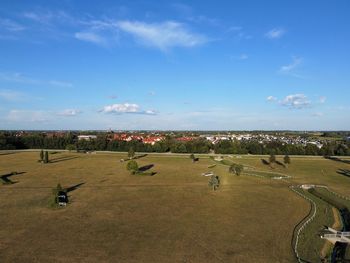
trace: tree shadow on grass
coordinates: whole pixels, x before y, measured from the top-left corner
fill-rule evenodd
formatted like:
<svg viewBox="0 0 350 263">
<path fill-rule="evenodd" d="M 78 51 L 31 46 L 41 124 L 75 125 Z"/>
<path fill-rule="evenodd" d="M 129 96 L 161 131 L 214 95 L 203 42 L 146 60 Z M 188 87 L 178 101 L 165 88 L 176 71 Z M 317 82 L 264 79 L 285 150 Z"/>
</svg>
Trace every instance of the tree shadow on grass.
<svg viewBox="0 0 350 263">
<path fill-rule="evenodd" d="M 64 189 L 66 193 L 72 192 L 73 191 L 79 188 L 86 183 L 84 182 L 82 183 L 81 183 L 68 187 Z"/>
<path fill-rule="evenodd" d="M 153 176 L 157 174 L 157 172 L 148 171 L 150 172 L 145 171 L 147 172 L 138 172 L 137 175 L 144 176 Z"/>
<path fill-rule="evenodd" d="M 0 156 L 5 155 L 17 154 L 16 153 L 18 152 L 6 152 L 4 153 L 0 153 Z"/>
<path fill-rule="evenodd" d="M 343 160 L 337 157 L 329 156 L 324 156 L 324 158 L 329 160 L 336 161 L 348 164 L 350 164 L 350 160 Z"/>
<path fill-rule="evenodd" d="M 262 159 L 261 160 L 262 164 L 266 165 L 270 165 L 270 162 L 266 161 L 268 160 Z"/>
<path fill-rule="evenodd" d="M 132 158 L 134 159 L 139 159 L 147 156 L 149 154 L 143 154 L 141 155 L 139 155 Z"/>
<path fill-rule="evenodd" d="M 285 168 L 285 164 L 281 162 L 276 160 L 276 164 L 277 164 Z"/>
<path fill-rule="evenodd" d="M 2 184 L 14 184 L 18 182 L 19 181 L 13 181 L 10 179 L 8 178 L 14 175 L 20 175 L 25 173 L 27 172 L 11 172 L 11 173 L 0 176 L 0 182 L 2 182 Z"/>
<path fill-rule="evenodd" d="M 61 157 L 53 159 L 50 160 L 49 163 L 54 163 L 66 161 L 78 158 L 80 157 L 74 156 L 64 156 L 62 157 Z"/>
<path fill-rule="evenodd" d="M 140 173 L 141 172 L 144 172 L 152 168 L 153 166 L 154 168 L 154 164 L 148 164 L 150 165 L 146 165 L 139 168 Z"/>
<path fill-rule="evenodd" d="M 339 169 L 338 168 L 337 173 L 345 176 L 350 177 L 350 170 L 344 169 Z"/>
</svg>

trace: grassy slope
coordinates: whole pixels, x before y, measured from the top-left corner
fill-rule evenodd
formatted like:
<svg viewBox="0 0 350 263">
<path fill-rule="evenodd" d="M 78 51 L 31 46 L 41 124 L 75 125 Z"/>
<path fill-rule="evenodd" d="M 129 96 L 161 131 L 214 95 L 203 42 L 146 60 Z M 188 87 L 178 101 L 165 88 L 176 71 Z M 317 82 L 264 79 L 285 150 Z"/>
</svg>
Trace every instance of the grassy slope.
<svg viewBox="0 0 350 263">
<path fill-rule="evenodd" d="M 12 185 L 0 186 L 0 211 L 7 216 L 0 216 L 0 257 L 2 262 L 68 261 L 73 262 L 256 262 L 294 262 L 290 241 L 294 225 L 304 216 L 309 207 L 308 203 L 290 191 L 283 182 L 250 177 L 236 177 L 227 173 L 227 166 L 221 165 L 208 169 L 213 162 L 209 159 L 202 159 L 197 163 L 192 163 L 188 156 L 178 157 L 159 156 L 153 155 L 137 160 L 140 166 L 154 163 L 152 170 L 158 173 L 152 177 L 131 176 L 125 169 L 126 163 L 120 163 L 119 159 L 126 156 L 115 154 L 104 154 L 90 155 L 63 153 L 52 155 L 52 158 L 73 157 L 79 158 L 44 165 L 37 163 L 38 153 L 17 153 L 0 157 L 0 174 L 15 170 L 27 173 L 16 176 L 11 176 L 11 180 L 19 182 Z M 289 169 L 277 168 L 273 171 L 287 173 L 296 176 L 295 182 L 320 182 L 330 184 L 334 189 L 346 194 L 350 179 L 334 173 L 335 168 L 343 168 L 345 164 L 328 160 L 314 161 L 293 160 Z M 83 186 L 69 194 L 72 202 L 66 209 L 51 210 L 46 207 L 52 189 L 58 182 L 67 187 L 84 182 Z M 200 177 L 201 173 L 210 170 L 220 175 L 222 184 L 219 191 L 215 192 L 210 191 L 207 185 L 208 178 Z M 262 165 L 259 159 L 248 157 L 237 159 L 237 162 L 249 164 L 266 171 L 271 169 Z M 321 167 L 330 175 L 322 176 L 313 170 Z"/>
</svg>

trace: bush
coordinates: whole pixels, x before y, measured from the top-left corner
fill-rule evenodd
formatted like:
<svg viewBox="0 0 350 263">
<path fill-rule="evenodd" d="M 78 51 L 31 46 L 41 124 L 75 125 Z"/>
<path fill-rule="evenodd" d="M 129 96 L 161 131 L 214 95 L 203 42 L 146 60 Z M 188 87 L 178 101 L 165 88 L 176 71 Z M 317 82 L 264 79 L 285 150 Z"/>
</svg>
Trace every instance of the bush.
<svg viewBox="0 0 350 263">
<path fill-rule="evenodd" d="M 126 169 L 132 173 L 130 174 L 136 174 L 139 170 L 139 168 L 137 162 L 133 160 L 132 160 L 128 162 L 127 165 Z"/>
</svg>

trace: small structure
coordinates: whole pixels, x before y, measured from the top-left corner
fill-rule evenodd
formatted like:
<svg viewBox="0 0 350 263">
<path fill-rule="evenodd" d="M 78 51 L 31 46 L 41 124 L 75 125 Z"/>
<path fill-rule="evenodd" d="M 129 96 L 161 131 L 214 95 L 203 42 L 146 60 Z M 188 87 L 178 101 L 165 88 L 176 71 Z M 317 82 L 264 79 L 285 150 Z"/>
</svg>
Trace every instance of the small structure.
<svg viewBox="0 0 350 263">
<path fill-rule="evenodd" d="M 215 174 L 212 172 L 205 172 L 207 173 L 202 173 L 202 176 L 206 176 L 207 177 L 212 176 Z"/>
<path fill-rule="evenodd" d="M 93 139 L 97 139 L 97 136 L 95 135 L 78 135 L 78 140 L 81 141 L 79 140 L 84 140 L 89 141 Z"/>
<path fill-rule="evenodd" d="M 326 227 L 325 230 L 331 233 L 325 233 L 321 235 L 322 240 L 323 239 L 326 239 L 332 243 L 334 244 L 337 242 L 350 244 L 350 232 L 344 232 L 338 231 L 329 227 Z"/>
<path fill-rule="evenodd" d="M 315 185 L 307 184 L 303 184 L 302 186 L 301 184 L 301 188 L 305 190 L 309 190 L 310 189 L 315 188 Z"/>
<path fill-rule="evenodd" d="M 59 191 L 57 195 L 57 202 L 59 206 L 66 206 L 68 202 L 68 197 L 66 192 L 64 191 Z"/>
</svg>

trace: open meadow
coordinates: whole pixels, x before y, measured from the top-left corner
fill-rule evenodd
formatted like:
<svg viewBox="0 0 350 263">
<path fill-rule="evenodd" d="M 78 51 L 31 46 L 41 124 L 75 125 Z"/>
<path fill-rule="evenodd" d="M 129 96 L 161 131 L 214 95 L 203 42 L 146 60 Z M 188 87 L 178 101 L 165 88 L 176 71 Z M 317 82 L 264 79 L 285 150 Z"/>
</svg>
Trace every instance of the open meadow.
<svg viewBox="0 0 350 263">
<path fill-rule="evenodd" d="M 38 163 L 39 152 L 17 152 L 8 154 L 0 153 L 0 175 L 17 172 L 8 178 L 13 184 L 0 184 L 0 262 L 7 262 L 278 262 L 296 262 L 291 242 L 295 226 L 309 213 L 310 203 L 290 190 L 289 186 L 308 183 L 326 185 L 332 190 L 342 195 L 350 195 L 350 178 L 338 172 L 350 169 L 350 165 L 347 160 L 330 160 L 319 157 L 291 157 L 291 163 L 288 168 L 275 164 L 273 168 L 262 163 L 263 156 L 225 156 L 226 160 L 242 164 L 252 176 L 244 175 L 238 176 L 228 173 L 228 166 L 220 163 L 210 169 L 216 162 L 206 156 L 200 156 L 198 162 L 193 163 L 187 155 L 151 154 L 136 160 L 140 166 L 156 173 L 152 176 L 132 175 L 126 169 L 126 163 L 119 160 L 127 155 L 122 153 L 105 153 L 89 154 L 62 152 L 50 154 L 50 164 Z M 69 203 L 65 208 L 50 208 L 49 203 L 52 198 L 52 190 L 58 183 L 68 189 Z M 210 171 L 220 176 L 220 188 L 213 192 L 208 186 L 208 178 L 200 175 Z M 288 175 L 292 178 L 276 180 L 255 176 L 262 172 Z M 333 217 L 329 223 L 335 223 Z"/>
</svg>

